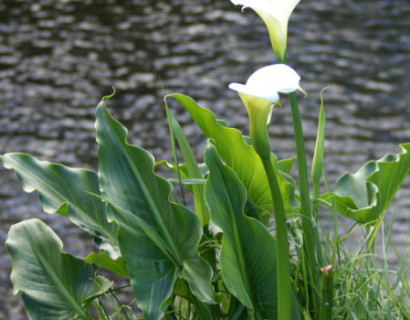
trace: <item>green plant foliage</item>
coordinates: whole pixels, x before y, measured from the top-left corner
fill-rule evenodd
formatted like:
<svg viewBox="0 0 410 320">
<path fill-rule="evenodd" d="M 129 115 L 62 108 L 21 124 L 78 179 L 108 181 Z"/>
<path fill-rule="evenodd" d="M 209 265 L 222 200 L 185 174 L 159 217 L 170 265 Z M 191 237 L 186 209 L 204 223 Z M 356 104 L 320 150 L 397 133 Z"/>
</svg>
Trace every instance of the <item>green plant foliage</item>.
<svg viewBox="0 0 410 320">
<path fill-rule="evenodd" d="M 40 161 L 29 155 L 21 153 L 8 153 L 0 157 L 0 159 L 6 168 L 15 170 L 18 177 L 22 184 L 23 188 L 26 192 L 38 192 L 44 211 L 48 213 L 57 213 L 69 217 L 71 221 L 93 236 L 100 248 L 105 250 L 110 253 L 113 257 L 117 257 L 119 253 L 116 235 L 116 225 L 108 222 L 106 216 L 105 207 L 101 199 L 95 196 L 100 194 L 97 174 L 90 170 L 69 168 L 60 164 L 56 164 L 45 161 Z"/>
<path fill-rule="evenodd" d="M 325 89 L 320 94 L 321 101 L 319 113 L 318 126 L 315 147 L 312 161 L 311 176 L 313 187 L 313 194 L 314 198 L 315 210 L 316 210 L 319 195 L 320 191 L 320 180 L 322 175 L 324 162 L 325 131 L 326 121 L 324 105 L 323 96 L 323 92 Z"/>
<path fill-rule="evenodd" d="M 194 179 L 203 179 L 203 175 L 202 175 L 194 154 L 184 133 L 178 122 L 169 110 L 166 99 L 165 98 L 165 103 L 171 136 L 172 140 L 174 135 L 176 140 L 177 140 L 186 165 L 187 176 Z M 194 198 L 195 213 L 196 213 L 200 221 L 202 226 L 208 225 L 209 221 L 209 212 L 206 206 L 204 198 L 204 184 L 193 184 L 191 188 Z M 180 180 L 182 175 L 179 175 Z"/>
<path fill-rule="evenodd" d="M 356 173 L 352 174 L 347 173 L 343 175 L 336 181 L 334 193 L 326 194 L 321 196 L 332 204 L 334 202 L 338 211 L 345 216 L 363 224 L 375 222 L 378 218 L 388 207 L 410 170 L 410 143 L 400 144 L 401 153 L 397 154 L 388 154 L 378 160 L 372 160 L 363 165 Z"/>
<path fill-rule="evenodd" d="M 210 110 L 198 106 L 192 98 L 181 94 L 173 94 L 168 96 L 178 101 L 188 112 L 207 138 L 212 139 L 221 157 L 236 173 L 246 189 L 250 202 L 256 206 L 269 211 L 273 211 L 273 204 L 269 190 L 269 185 L 261 159 L 252 146 L 246 142 L 239 130 L 222 125 Z M 285 210 L 291 213 L 291 207 L 295 205 L 294 201 L 294 182 L 288 174 L 294 159 L 289 159 L 282 163 L 278 161 L 277 165 L 280 172 L 279 183 L 284 199 Z M 274 162 L 275 167 L 277 162 Z"/>
<path fill-rule="evenodd" d="M 276 258 L 276 245 L 273 237 L 262 223 L 244 215 L 244 207 L 246 200 L 246 190 L 233 170 L 222 163 L 214 146 L 210 145 L 206 148 L 205 160 L 210 172 L 206 185 L 205 193 L 207 203 L 210 209 L 212 221 L 222 229 L 224 237 L 221 248 L 220 265 L 223 278 L 226 286 L 232 294 L 238 298 L 243 305 L 252 310 L 261 318 L 268 319 L 276 319 L 277 313 Z"/>
<path fill-rule="evenodd" d="M 102 267 L 116 274 L 125 278 L 129 279 L 129 275 L 128 272 L 127 267 L 124 260 L 120 257 L 116 259 L 113 259 L 108 255 L 104 252 L 95 253 L 93 252 L 86 257 L 85 262 L 85 263 L 94 264 Z"/>
<path fill-rule="evenodd" d="M 95 276 L 95 267 L 91 265 L 86 265 L 84 261 L 62 251 L 62 242 L 50 228 L 38 219 L 29 219 L 13 225 L 10 229 L 6 245 L 12 259 L 13 268 L 11 278 L 15 293 L 21 293 L 29 319 L 34 320 L 66 320 L 79 316 L 83 319 L 92 319 L 86 311 L 87 300 L 108 290 L 111 285 L 109 281 L 100 276 Z"/>
<path fill-rule="evenodd" d="M 154 160 L 151 154 L 141 148 L 128 144 L 126 140 L 127 132 L 125 128 L 110 115 L 103 101 L 98 105 L 96 112 L 96 124 L 99 160 L 99 174 L 102 196 L 107 202 L 107 213 L 109 218 L 115 220 L 118 224 L 118 236 L 122 255 L 127 265 L 133 289 L 139 305 L 143 309 L 146 319 L 160 319 L 168 305 L 176 279 L 180 276 L 187 281 L 193 294 L 206 303 L 214 303 L 213 289 L 210 283 L 212 272 L 210 266 L 198 255 L 197 248 L 202 235 L 202 229 L 198 219 L 193 212 L 179 204 L 170 202 L 171 185 L 164 179 L 154 174 L 153 170 Z"/>
</svg>

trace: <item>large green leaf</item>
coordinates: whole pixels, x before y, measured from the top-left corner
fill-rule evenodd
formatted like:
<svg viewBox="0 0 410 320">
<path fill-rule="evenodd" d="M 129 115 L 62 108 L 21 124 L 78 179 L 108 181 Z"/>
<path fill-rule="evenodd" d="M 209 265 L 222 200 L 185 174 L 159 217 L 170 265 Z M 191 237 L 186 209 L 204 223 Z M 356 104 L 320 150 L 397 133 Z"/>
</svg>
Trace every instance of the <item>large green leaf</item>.
<svg viewBox="0 0 410 320">
<path fill-rule="evenodd" d="M 93 194 L 100 194 L 97 174 L 91 170 L 81 169 L 73 169 L 62 165 L 44 161 L 40 161 L 29 155 L 21 153 L 8 153 L 0 157 L 0 159 L 6 168 L 15 170 L 18 177 L 22 184 L 23 188 L 26 192 L 38 192 L 44 211 L 48 213 L 58 213 L 67 216 L 77 225 L 90 234 L 95 237 L 97 243 L 101 249 L 104 249 L 114 257 L 118 255 L 118 248 L 116 234 L 116 226 L 109 223 L 106 217 L 105 208 L 103 202 Z"/>
<path fill-rule="evenodd" d="M 95 276 L 95 267 L 91 265 L 86 265 L 84 261 L 62 251 L 62 242 L 50 228 L 38 219 L 30 219 L 13 225 L 10 229 L 6 245 L 12 259 L 12 271 L 11 278 L 15 294 L 21 293 L 29 319 L 54 320 L 66 320 L 79 316 L 83 319 L 93 319 L 86 311 L 87 304 L 86 300 L 96 295 L 104 293 L 112 285 L 109 281 L 99 276 Z"/>
<path fill-rule="evenodd" d="M 336 181 L 334 193 L 322 195 L 322 198 L 335 203 L 337 210 L 344 215 L 363 224 L 375 222 L 378 218 L 389 206 L 399 188 L 408 174 L 410 169 L 410 143 L 400 145 L 401 152 L 398 154 L 388 154 L 378 160 L 369 161 L 364 165 L 354 174 L 344 174 Z"/>
<path fill-rule="evenodd" d="M 262 315 L 264 319 L 276 319 L 277 313 L 276 257 L 276 242 L 265 226 L 258 221 L 244 215 L 244 208 L 246 200 L 246 190 L 236 174 L 232 169 L 222 163 L 214 146 L 210 145 L 206 148 L 205 161 L 210 171 L 205 190 L 206 200 L 211 213 L 211 219 L 223 232 L 223 239 L 220 256 L 220 263 L 222 275 L 226 286 L 231 293 L 238 298 L 243 305 L 254 311 L 256 315 Z"/>
<path fill-rule="evenodd" d="M 244 141 L 245 140 L 241 133 L 237 129 L 226 127 L 220 123 L 212 112 L 197 105 L 195 101 L 189 97 L 181 94 L 172 94 L 167 97 L 171 97 L 178 101 L 190 114 L 193 119 L 206 137 L 213 140 L 220 155 L 224 162 L 234 170 L 245 187 L 250 201 L 256 206 L 268 210 L 273 210 L 273 205 L 271 195 L 269 191 L 269 184 L 260 158 L 252 146 Z M 293 159 L 284 162 L 283 168 L 279 162 L 274 161 L 273 165 L 277 165 L 280 172 L 279 183 L 284 199 L 285 210 L 290 213 L 294 200 L 294 183 L 288 174 L 281 169 L 291 170 L 289 164 L 293 163 Z"/>
<path fill-rule="evenodd" d="M 139 147 L 133 146 L 127 143 L 127 130 L 109 114 L 103 101 L 98 106 L 96 112 L 97 119 L 96 123 L 97 139 L 99 146 L 99 173 L 102 196 L 106 199 L 109 218 L 116 220 L 119 226 L 118 234 L 121 253 L 127 265 L 136 298 L 147 319 L 159 319 L 168 305 L 168 300 L 171 296 L 176 279 L 180 276 L 187 281 L 193 294 L 206 303 L 214 303 L 214 294 L 210 281 L 212 274 L 210 266 L 198 255 L 197 248 L 202 235 L 202 228 L 195 214 L 183 206 L 169 201 L 171 186 L 166 180 L 154 174 L 153 169 L 154 160 L 151 154 Z"/>
</svg>

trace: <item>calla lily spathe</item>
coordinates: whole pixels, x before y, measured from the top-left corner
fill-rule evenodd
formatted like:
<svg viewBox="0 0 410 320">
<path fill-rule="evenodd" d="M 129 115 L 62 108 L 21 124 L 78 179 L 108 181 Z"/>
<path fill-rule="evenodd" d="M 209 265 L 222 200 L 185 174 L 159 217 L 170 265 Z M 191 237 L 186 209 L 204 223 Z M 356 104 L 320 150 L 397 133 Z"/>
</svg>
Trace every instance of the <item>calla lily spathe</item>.
<svg viewBox="0 0 410 320">
<path fill-rule="evenodd" d="M 270 120 L 273 105 L 279 101 L 279 93 L 290 93 L 300 89 L 303 92 L 299 85 L 300 77 L 294 69 L 284 64 L 275 64 L 260 68 L 249 77 L 246 84 L 232 83 L 228 86 L 231 90 L 237 91 L 247 110 L 249 119 L 250 137 L 255 150 L 261 155 L 270 154 L 268 138 L 267 125 Z"/>
<path fill-rule="evenodd" d="M 243 8 L 250 7 L 260 16 L 267 26 L 273 50 L 280 61 L 284 61 L 287 45 L 287 36 L 288 22 L 291 14 L 296 6 L 301 0 L 231 0 L 232 3 L 236 5 L 242 5 Z"/>
<path fill-rule="evenodd" d="M 299 83 L 300 81 L 300 77 L 294 69 L 285 64 L 273 64 L 261 68 L 254 72 L 248 79 L 245 85 L 237 83 L 231 83 L 228 88 L 244 94 L 258 98 L 264 99 L 273 104 L 279 101 L 279 93 L 290 93 L 299 90 L 303 91 L 300 87 Z"/>
</svg>

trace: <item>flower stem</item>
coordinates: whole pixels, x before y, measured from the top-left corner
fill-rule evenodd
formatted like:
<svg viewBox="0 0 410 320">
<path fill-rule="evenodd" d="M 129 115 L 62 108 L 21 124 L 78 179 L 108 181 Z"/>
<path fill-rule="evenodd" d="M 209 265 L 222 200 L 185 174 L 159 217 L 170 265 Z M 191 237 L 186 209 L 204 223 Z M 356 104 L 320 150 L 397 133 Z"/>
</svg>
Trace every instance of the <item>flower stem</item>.
<svg viewBox="0 0 410 320">
<path fill-rule="evenodd" d="M 289 98 L 291 109 L 294 130 L 296 150 L 298 171 L 301 205 L 301 212 L 302 230 L 304 239 L 303 244 L 304 259 L 308 270 L 307 278 L 313 288 L 310 290 L 309 295 L 312 299 L 312 303 L 309 307 L 317 310 L 318 303 L 316 290 L 318 282 L 318 272 L 316 254 L 317 243 L 315 235 L 314 225 L 317 219 L 312 214 L 309 186 L 308 173 L 304 140 L 301 118 L 298 105 L 297 98 L 295 93 L 290 93 Z"/>
<path fill-rule="evenodd" d="M 289 96 L 294 132 L 297 160 L 301 205 L 301 213 L 303 240 L 304 263 L 306 264 L 308 272 L 307 277 L 310 289 L 308 293 L 312 300 L 312 304 L 308 300 L 308 308 L 313 309 L 313 313 L 317 312 L 318 304 L 318 296 L 315 288 L 318 288 L 318 272 L 316 254 L 318 254 L 318 238 L 313 225 L 316 225 L 317 217 L 313 215 L 311 206 L 307 165 L 303 131 L 301 118 L 296 95 L 293 91 Z M 282 63 L 287 64 L 286 56 L 279 60 Z"/>
<path fill-rule="evenodd" d="M 260 156 L 269 182 L 275 213 L 276 236 L 277 240 L 277 274 L 278 320 L 290 320 L 292 315 L 291 308 L 291 289 L 290 266 L 290 262 L 289 245 L 285 212 L 283 202 L 281 191 L 278 183 L 277 176 L 272 164 L 270 156 Z"/>
</svg>

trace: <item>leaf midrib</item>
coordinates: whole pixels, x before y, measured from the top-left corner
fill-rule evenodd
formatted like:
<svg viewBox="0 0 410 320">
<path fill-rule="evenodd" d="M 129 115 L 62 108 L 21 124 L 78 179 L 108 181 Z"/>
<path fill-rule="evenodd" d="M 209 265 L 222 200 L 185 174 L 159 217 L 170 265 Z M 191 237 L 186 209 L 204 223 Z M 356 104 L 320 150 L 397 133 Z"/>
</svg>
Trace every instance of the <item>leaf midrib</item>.
<svg viewBox="0 0 410 320">
<path fill-rule="evenodd" d="M 239 261 L 240 269 L 244 272 L 241 272 L 245 281 L 246 288 L 246 292 L 250 293 L 249 297 L 254 308 L 256 307 L 253 297 L 252 287 L 250 282 L 246 260 L 243 254 L 244 250 L 242 244 L 239 231 L 238 222 L 236 218 L 235 211 L 231 201 L 231 199 L 228 195 L 226 204 L 228 205 L 229 212 L 234 219 L 232 219 L 233 223 L 232 222 L 231 228 L 234 240 L 238 244 L 239 250 L 235 250 L 237 254 Z M 219 161 L 214 158 L 214 154 L 212 154 L 214 165 L 218 167 L 223 165 L 222 163 L 216 163 Z M 219 175 L 221 176 L 220 181 L 224 181 L 220 168 L 219 171 Z M 241 215 L 243 215 L 244 206 L 242 203 Z M 225 181 L 224 184 L 224 190 L 228 190 L 226 186 Z M 241 216 L 240 218 L 245 218 Z"/>
<path fill-rule="evenodd" d="M 109 119 L 110 121 L 114 121 L 115 129 L 115 133 L 107 128 L 107 121 L 103 121 L 104 128 L 108 136 L 110 132 L 116 137 L 110 139 L 115 146 L 118 142 L 120 146 L 119 149 L 123 151 L 123 154 L 127 160 L 133 173 L 137 176 L 137 180 L 140 185 L 141 190 L 144 196 L 147 201 L 149 207 L 154 214 L 154 218 L 157 224 L 161 231 L 165 236 L 165 243 L 170 244 L 171 250 L 167 253 L 174 257 L 173 262 L 177 262 L 177 266 L 181 271 L 183 267 L 182 261 L 179 250 L 177 248 L 174 241 L 165 225 L 162 222 L 162 218 L 156 205 L 149 191 L 145 182 L 141 177 L 140 171 L 134 162 L 135 159 L 130 155 L 129 148 L 135 148 L 141 154 L 141 149 L 130 144 L 126 141 L 127 135 L 125 129 L 114 119 Z M 107 117 L 110 118 L 110 116 L 107 111 L 105 105 L 100 105 L 104 114 L 103 118 Z M 159 177 L 152 172 L 154 179 L 158 182 Z M 169 205 L 167 210 L 171 210 L 170 205 Z M 174 253 L 178 253 L 176 257 Z"/>
<path fill-rule="evenodd" d="M 74 308 L 79 315 L 85 319 L 89 319 L 92 320 L 92 318 L 87 314 L 84 311 L 67 289 L 57 273 L 55 272 L 55 268 L 49 264 L 46 258 L 44 258 L 43 254 L 40 252 L 33 245 L 32 249 L 39 262 L 43 267 L 43 268 L 50 277 L 55 285 L 56 290 L 67 300 L 65 301 Z M 60 255 L 60 259 L 62 259 L 62 252 Z"/>
<path fill-rule="evenodd" d="M 27 159 L 33 160 L 35 169 L 43 174 L 42 168 L 39 168 L 39 164 L 46 164 L 51 167 L 61 167 L 65 170 L 64 166 L 46 161 L 40 161 L 33 157 L 23 153 L 10 153 L 0 157 L 6 160 L 9 164 L 4 164 L 6 168 L 13 170 L 22 177 L 24 182 L 27 183 L 26 187 L 30 187 L 29 192 L 36 192 L 40 195 L 48 195 L 47 198 L 64 199 L 66 198 L 63 193 L 56 191 L 60 188 L 50 188 L 44 185 L 44 181 L 37 176 L 39 175 L 32 175 L 30 171 L 26 170 L 26 166 L 21 164 L 20 160 L 24 160 L 24 163 L 27 163 Z M 81 217 L 86 218 L 87 225 L 100 232 L 109 239 L 115 243 L 115 238 L 108 229 L 108 225 L 96 223 L 96 221 L 90 218 L 86 211 L 79 206 L 74 204 L 76 202 L 64 201 L 60 204 L 59 208 L 53 209 L 54 213 L 63 205 L 67 203 L 69 210 L 75 210 L 81 213 Z M 29 181 L 25 176 L 30 176 L 41 188 L 35 188 L 34 184 Z M 33 164 L 29 163 L 29 167 L 33 167 Z M 18 172 L 23 172 L 24 176 L 23 176 Z M 19 159 L 19 160 L 15 160 L 16 155 Z M 69 216 L 71 218 L 70 213 Z"/>
</svg>

